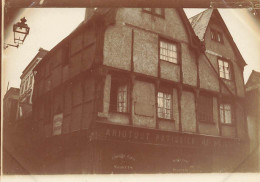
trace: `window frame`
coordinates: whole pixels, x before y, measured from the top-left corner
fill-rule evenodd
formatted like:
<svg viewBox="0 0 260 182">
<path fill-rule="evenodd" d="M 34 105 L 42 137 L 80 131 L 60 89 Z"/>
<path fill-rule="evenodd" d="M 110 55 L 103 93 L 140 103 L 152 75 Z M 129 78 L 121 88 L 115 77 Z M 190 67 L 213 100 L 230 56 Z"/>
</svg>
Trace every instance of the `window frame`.
<svg viewBox="0 0 260 182">
<path fill-rule="evenodd" d="M 225 80 L 232 81 L 233 79 L 233 71 L 231 61 L 230 61 L 226 59 L 221 57 L 217 57 L 218 66 L 218 70 L 219 76 L 220 78 Z M 225 67 L 224 68 L 224 63 L 227 63 L 229 68 L 229 78 L 226 78 Z M 223 68 L 221 68 L 225 71 L 223 71 L 224 77 L 221 77 L 220 72 L 220 61 L 224 62 L 223 63 L 223 67 L 222 65 Z"/>
<path fill-rule="evenodd" d="M 173 97 L 172 88 L 168 88 L 162 87 L 157 90 L 156 98 L 157 106 L 156 110 L 157 118 L 157 119 L 161 120 L 174 121 L 173 114 Z M 164 95 L 167 94 L 170 96 L 170 108 L 167 110 L 170 110 L 170 118 L 166 118 L 165 116 L 163 117 L 159 117 L 159 99 L 159 93 L 163 93 L 163 99 L 165 98 Z M 160 107 L 161 108 L 166 109 L 168 109 L 164 107 L 165 105 L 166 107 L 166 100 L 163 100 L 163 106 L 163 107 Z M 164 115 L 166 114 L 164 113 L 163 113 Z"/>
<path fill-rule="evenodd" d="M 204 123 L 215 124 L 214 120 L 213 107 L 213 96 L 209 94 L 205 93 L 200 93 L 198 98 L 197 101 L 197 114 L 198 122 Z M 201 111 L 200 108 L 200 103 L 201 99 L 200 101 L 198 100 L 202 97 L 209 99 L 210 105 L 211 108 L 210 111 L 209 115 L 208 113 L 206 114 L 203 112 L 199 112 Z M 210 119 L 206 121 L 204 121 L 200 119 L 201 115 L 199 114 L 207 115 L 205 116 L 210 118 Z M 203 106 L 205 110 L 205 104 L 205 103 L 203 103 Z M 209 106 L 206 106 L 207 109 Z M 206 110 L 206 112 L 207 111 L 209 110 Z"/>
<path fill-rule="evenodd" d="M 210 30 L 210 34 L 211 40 L 215 41 L 216 42 L 224 44 L 223 36 L 221 32 L 211 28 Z M 218 40 L 218 35 L 220 38 L 220 40 Z"/>
<path fill-rule="evenodd" d="M 111 79 L 110 97 L 109 112 L 115 113 L 128 114 L 129 114 L 130 105 L 130 89 L 129 80 L 127 79 L 118 79 L 118 76 L 112 76 Z M 118 100 L 119 93 L 118 89 L 123 86 L 126 86 L 126 111 L 119 111 L 118 107 L 119 101 L 118 103 L 119 98 Z M 112 92 L 116 90 L 116 94 Z"/>
<path fill-rule="evenodd" d="M 234 111 L 234 107 L 232 102 L 226 101 L 221 101 L 219 104 L 219 116 L 220 116 L 219 120 L 221 125 L 226 125 L 230 126 L 234 125 L 234 113 L 235 115 Z M 230 123 L 225 122 L 226 118 L 225 112 L 226 114 L 225 107 L 225 105 L 229 105 L 230 107 Z M 223 105 L 224 106 L 223 109 L 224 107 L 223 112 L 223 116 L 224 120 L 222 123 L 221 117 L 222 119 L 221 114 L 221 105 Z"/>
<path fill-rule="evenodd" d="M 174 40 L 162 37 L 159 37 L 158 48 L 158 57 L 159 61 L 163 61 L 178 65 L 180 62 L 180 43 Z M 177 62 L 175 62 L 177 63 L 173 62 L 167 60 L 161 59 L 161 41 L 164 42 L 169 43 L 167 44 L 172 44 L 176 46 L 176 54 L 177 58 L 176 59 Z"/>
<path fill-rule="evenodd" d="M 144 12 L 148 14 L 150 14 L 154 16 L 160 17 L 161 18 L 165 18 L 165 8 L 149 8 L 152 10 L 147 10 L 147 8 L 142 8 L 142 12 Z M 157 14 L 155 9 L 160 9 L 161 10 L 161 14 Z"/>
</svg>

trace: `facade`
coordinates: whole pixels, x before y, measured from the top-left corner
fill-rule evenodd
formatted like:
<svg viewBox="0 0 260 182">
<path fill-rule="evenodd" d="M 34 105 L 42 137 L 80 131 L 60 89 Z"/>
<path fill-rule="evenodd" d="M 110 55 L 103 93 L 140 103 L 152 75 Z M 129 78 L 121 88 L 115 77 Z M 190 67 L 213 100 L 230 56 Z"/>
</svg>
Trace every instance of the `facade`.
<svg viewBox="0 0 260 182">
<path fill-rule="evenodd" d="M 20 78 L 21 78 L 20 93 L 19 97 L 19 101 L 17 115 L 17 119 L 19 119 L 23 117 L 27 117 L 31 114 L 32 108 L 32 99 L 34 80 L 33 71 L 32 71 L 34 68 L 47 53 L 48 51 L 41 48 L 40 47 L 39 51 L 33 59 L 25 69 L 22 74 Z"/>
<path fill-rule="evenodd" d="M 190 23 L 182 9 L 142 8 L 114 8 L 99 9 L 87 9 L 85 21 L 73 32 L 50 51 L 34 69 L 36 73 L 33 97 L 33 114 L 35 133 L 38 139 L 34 147 L 43 149 L 38 151 L 41 166 L 38 170 L 42 173 L 158 173 L 197 172 L 223 172 L 240 171 L 239 167 L 247 153 L 248 134 L 246 124 L 246 117 L 243 103 L 245 95 L 243 80 L 243 70 L 245 63 L 223 21 L 217 10 L 207 10 L 190 19 Z"/>
<path fill-rule="evenodd" d="M 11 87 L 6 93 L 3 100 L 3 122 L 6 124 L 14 122 L 16 118 L 16 114 L 17 110 L 19 95 L 19 90 L 20 89 Z"/>
<path fill-rule="evenodd" d="M 260 172 L 260 161 L 259 154 L 260 156 L 259 140 L 260 132 L 259 134 L 260 122 L 260 118 L 259 114 L 260 112 L 260 73 L 253 70 L 246 84 L 246 99 L 247 119 L 248 130 L 250 141 L 250 155 L 249 162 L 248 166 L 255 172 Z"/>
</svg>

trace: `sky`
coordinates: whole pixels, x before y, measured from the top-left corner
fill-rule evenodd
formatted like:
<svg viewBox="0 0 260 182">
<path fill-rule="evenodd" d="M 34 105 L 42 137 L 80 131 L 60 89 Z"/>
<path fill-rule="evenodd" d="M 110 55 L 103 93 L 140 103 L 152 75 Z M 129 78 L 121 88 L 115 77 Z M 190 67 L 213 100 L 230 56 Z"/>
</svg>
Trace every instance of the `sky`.
<svg viewBox="0 0 260 182">
<path fill-rule="evenodd" d="M 2 93 L 5 93 L 9 81 L 9 87 L 20 87 L 20 77 L 22 72 L 38 52 L 39 48 L 43 48 L 47 50 L 51 50 L 56 45 L 67 36 L 83 21 L 85 14 L 85 8 L 29 8 L 27 9 L 23 9 L 17 17 L 12 24 L 16 23 L 23 17 L 27 18 L 27 23 L 30 28 L 30 32 L 25 41 L 18 49 L 14 47 L 9 47 L 3 51 L 2 58 Z M 248 65 L 245 67 L 244 74 L 245 82 L 247 80 L 252 70 L 260 71 L 260 26 L 250 15 L 246 9 L 219 9 L 220 13 L 226 24 L 243 57 Z M 12 27 L 9 27 L 4 34 L 4 42 L 12 44 L 13 42 L 13 36 Z M 205 9 L 184 9 L 185 12 L 188 18 L 204 10 Z"/>
</svg>

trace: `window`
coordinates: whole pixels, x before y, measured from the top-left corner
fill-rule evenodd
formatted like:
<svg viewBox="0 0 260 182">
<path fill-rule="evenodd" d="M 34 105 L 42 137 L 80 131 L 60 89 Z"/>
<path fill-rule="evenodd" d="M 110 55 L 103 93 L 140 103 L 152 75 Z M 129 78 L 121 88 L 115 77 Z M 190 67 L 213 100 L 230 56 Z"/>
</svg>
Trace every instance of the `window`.
<svg viewBox="0 0 260 182">
<path fill-rule="evenodd" d="M 168 61 L 173 63 L 177 63 L 178 62 L 177 45 L 163 40 L 160 40 L 160 60 L 163 60 Z"/>
<path fill-rule="evenodd" d="M 218 42 L 223 43 L 223 38 L 221 33 L 215 30 L 212 30 L 211 28 L 211 39 Z"/>
<path fill-rule="evenodd" d="M 128 111 L 128 85 L 125 83 L 116 81 L 112 81 L 111 87 L 110 100 L 110 110 L 116 112 L 127 113 Z"/>
<path fill-rule="evenodd" d="M 197 101 L 198 109 L 197 107 L 198 111 L 198 118 L 199 122 L 213 122 L 213 100 L 211 96 L 203 95 L 199 94 L 201 95 L 199 96 Z"/>
<path fill-rule="evenodd" d="M 143 11 L 150 14 L 161 17 L 164 17 L 164 8 L 143 8 Z"/>
<path fill-rule="evenodd" d="M 214 40 L 216 39 L 216 36 L 215 31 L 211 30 L 211 39 Z"/>
<path fill-rule="evenodd" d="M 218 58 L 219 70 L 219 74 L 221 78 L 224 78 L 230 80 L 231 78 L 231 71 L 229 62 L 219 59 Z"/>
<path fill-rule="evenodd" d="M 158 113 L 158 118 L 169 119 L 173 118 L 171 117 L 172 103 L 172 98 L 171 94 L 163 92 L 158 92 L 157 100 L 158 104 L 157 113 L 158 111 L 157 115 Z"/>
<path fill-rule="evenodd" d="M 30 77 L 30 85 L 32 85 L 33 78 L 33 74 L 31 74 Z"/>
<path fill-rule="evenodd" d="M 232 109 L 231 104 L 227 103 L 221 103 L 220 106 L 220 122 L 224 124 L 232 124 Z"/>
</svg>

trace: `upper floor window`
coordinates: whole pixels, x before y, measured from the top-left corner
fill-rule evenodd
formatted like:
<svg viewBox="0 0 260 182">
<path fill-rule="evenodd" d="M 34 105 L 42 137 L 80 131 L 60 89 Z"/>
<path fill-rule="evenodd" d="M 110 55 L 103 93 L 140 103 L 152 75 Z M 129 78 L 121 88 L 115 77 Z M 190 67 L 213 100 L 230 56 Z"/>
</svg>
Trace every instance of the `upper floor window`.
<svg viewBox="0 0 260 182">
<path fill-rule="evenodd" d="M 218 42 L 223 43 L 223 37 L 221 33 L 215 30 L 211 29 L 211 39 Z"/>
<path fill-rule="evenodd" d="M 169 119 L 173 118 L 171 117 L 172 109 L 172 95 L 168 93 L 164 92 L 158 92 L 157 100 L 158 104 L 157 109 L 158 118 Z"/>
<path fill-rule="evenodd" d="M 173 63 L 177 63 L 178 62 L 177 45 L 173 43 L 168 42 L 163 40 L 160 40 L 160 59 L 163 60 L 168 61 Z"/>
<path fill-rule="evenodd" d="M 200 94 L 198 98 L 197 105 L 198 103 L 198 120 L 201 122 L 213 122 L 213 100 L 211 96 L 204 95 Z"/>
<path fill-rule="evenodd" d="M 143 11 L 152 15 L 164 17 L 164 8 L 143 8 Z"/>
<path fill-rule="evenodd" d="M 220 122 L 224 124 L 232 124 L 232 107 L 230 103 L 221 103 L 220 106 Z"/>
<path fill-rule="evenodd" d="M 123 82 L 119 82 L 114 80 L 113 79 L 111 85 L 110 102 L 110 110 L 116 112 L 127 113 L 128 111 L 128 87 L 127 83 Z"/>
<path fill-rule="evenodd" d="M 231 78 L 231 71 L 229 62 L 225 61 L 221 59 L 218 59 L 219 70 L 219 74 L 221 78 L 224 78 L 230 80 Z"/>
</svg>

